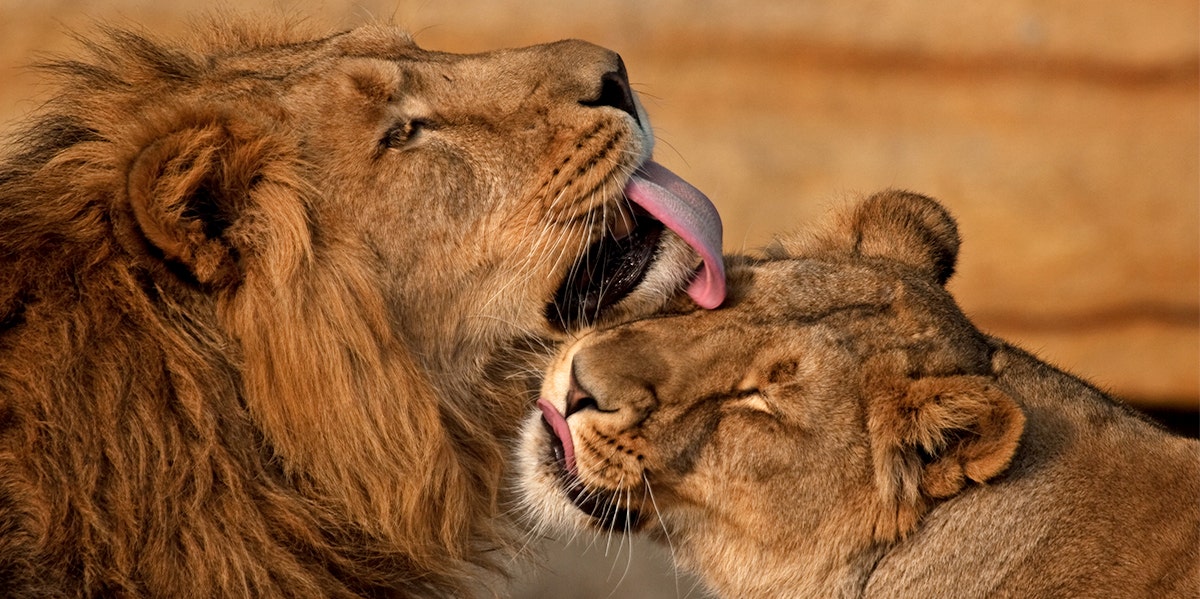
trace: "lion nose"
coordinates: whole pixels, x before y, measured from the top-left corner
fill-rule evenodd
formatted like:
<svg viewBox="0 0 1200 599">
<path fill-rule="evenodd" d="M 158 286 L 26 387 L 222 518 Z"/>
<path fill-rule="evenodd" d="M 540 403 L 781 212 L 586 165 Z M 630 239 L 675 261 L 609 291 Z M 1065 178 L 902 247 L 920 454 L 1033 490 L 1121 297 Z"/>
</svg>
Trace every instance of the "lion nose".
<svg viewBox="0 0 1200 599">
<path fill-rule="evenodd" d="M 581 105 L 592 107 L 606 106 L 619 109 L 632 116 L 640 128 L 641 124 L 623 60 L 617 55 L 616 62 L 616 69 L 603 74 L 600 79 L 600 86 L 597 96 L 593 99 L 580 101 Z"/>
</svg>

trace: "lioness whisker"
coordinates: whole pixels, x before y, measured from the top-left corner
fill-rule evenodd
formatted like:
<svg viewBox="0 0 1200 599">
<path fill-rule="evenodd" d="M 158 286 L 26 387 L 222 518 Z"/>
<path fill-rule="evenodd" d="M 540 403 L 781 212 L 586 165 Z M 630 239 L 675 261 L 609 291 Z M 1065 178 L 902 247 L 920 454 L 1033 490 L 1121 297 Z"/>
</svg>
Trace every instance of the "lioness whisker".
<svg viewBox="0 0 1200 599">
<path fill-rule="evenodd" d="M 615 493 L 607 493 L 605 497 L 609 508 L 611 508 L 611 516 L 608 509 L 605 510 L 603 519 L 608 529 L 608 536 L 606 543 L 605 555 L 607 556 L 611 545 L 612 534 L 617 527 L 617 523 L 618 513 L 620 509 L 618 498 L 621 491 L 625 476 L 624 470 L 622 470 L 621 476 L 618 480 Z"/>
<path fill-rule="evenodd" d="M 650 500 L 653 511 L 661 529 L 668 548 L 672 563 L 678 563 L 674 543 L 671 538 L 670 532 L 665 523 L 662 513 L 657 504 L 652 487 L 645 470 L 641 472 L 645 491 Z M 674 571 L 674 581 L 677 598 L 679 595 L 679 572 L 676 568 Z"/>
</svg>

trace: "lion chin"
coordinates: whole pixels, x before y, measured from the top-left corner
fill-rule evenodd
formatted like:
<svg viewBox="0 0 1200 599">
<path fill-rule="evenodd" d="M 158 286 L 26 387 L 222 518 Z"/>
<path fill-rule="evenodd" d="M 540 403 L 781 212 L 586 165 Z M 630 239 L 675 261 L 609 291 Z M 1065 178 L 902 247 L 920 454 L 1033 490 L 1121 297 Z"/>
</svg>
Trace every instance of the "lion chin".
<svg viewBox="0 0 1200 599">
<path fill-rule="evenodd" d="M 547 372 L 537 410 L 528 416 L 518 456 L 520 492 L 532 523 L 572 535 L 585 531 L 643 533 L 668 545 L 679 566 L 696 572 L 718 596 L 736 598 L 1194 597 L 1200 585 L 1200 442 L 1171 434 L 1093 386 L 973 327 L 944 286 L 955 268 L 959 245 L 955 222 L 937 202 L 915 194 L 888 190 L 847 209 L 832 228 L 784 238 L 758 257 L 731 258 L 728 301 L 722 309 L 705 313 L 686 301 L 655 318 L 600 328 L 562 350 Z"/>
<path fill-rule="evenodd" d="M 401 30 L 376 26 L 317 36 L 290 27 L 214 22 L 180 42 L 112 28 L 86 44 L 87 56 L 48 63 L 59 90 L 0 159 L 0 585 L 7 596 L 297 597 L 463 595 L 512 536 L 499 507 L 506 453 L 553 346 L 580 328 L 643 317 L 686 289 L 696 306 L 714 307 L 725 298 L 719 217 L 703 194 L 651 160 L 653 135 L 619 55 L 575 40 L 470 56 L 421 50 Z"/>
</svg>

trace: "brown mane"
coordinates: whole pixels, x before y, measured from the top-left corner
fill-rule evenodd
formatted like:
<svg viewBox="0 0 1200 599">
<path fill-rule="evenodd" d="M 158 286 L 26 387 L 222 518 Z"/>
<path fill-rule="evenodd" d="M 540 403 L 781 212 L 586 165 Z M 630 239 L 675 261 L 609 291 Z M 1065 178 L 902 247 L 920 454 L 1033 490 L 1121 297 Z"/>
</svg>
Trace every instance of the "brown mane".
<svg viewBox="0 0 1200 599">
<path fill-rule="evenodd" d="M 462 589 L 473 565 L 488 565 L 484 550 L 504 541 L 490 516 L 496 512 L 500 440 L 502 410 L 467 414 L 438 399 L 426 374 L 401 347 L 371 266 L 350 254 L 325 252 L 304 208 L 313 201 L 303 165 L 283 132 L 260 132 L 222 114 L 156 102 L 157 89 L 203 87 L 217 58 L 231 63 L 254 56 L 259 78 L 293 76 L 313 54 L 292 58 L 292 50 L 322 47 L 330 39 L 222 25 L 188 48 L 168 48 L 141 34 L 110 29 L 102 42 L 87 42 L 90 60 L 47 63 L 62 89 L 17 139 L 0 169 L 0 530 L 0 581 L 36 596 L 46 580 L 76 580 L 91 592 L 173 596 L 344 595 L 399 588 L 411 593 Z M 255 246 L 254 256 L 228 256 L 204 247 L 188 249 L 198 268 L 173 279 L 155 252 L 171 239 L 149 239 L 133 225 L 134 215 L 130 197 L 144 191 L 127 174 L 148 143 L 158 138 L 192 161 L 216 163 L 227 186 L 255 187 L 255 216 L 228 235 Z M 168 163 L 149 186 L 188 186 L 187 165 Z M 182 125 L 189 135 L 173 141 L 167 132 Z M 238 293 L 224 291 L 230 277 L 238 277 Z"/>
<path fill-rule="evenodd" d="M 705 304 L 723 298 L 719 218 L 703 194 L 651 160 L 654 137 L 617 53 L 577 40 L 465 55 L 423 50 L 398 28 L 371 25 L 336 34 L 312 34 L 292 25 L 239 25 L 216 21 L 182 42 L 111 28 L 97 41 L 81 39 L 87 57 L 48 62 L 59 89 L 0 158 L 0 586 L 12 596 L 462 596 L 478 589 L 509 547 L 511 516 L 499 508 L 507 453 L 552 347 L 586 324 L 635 319 L 656 310 L 696 279 Z"/>
</svg>

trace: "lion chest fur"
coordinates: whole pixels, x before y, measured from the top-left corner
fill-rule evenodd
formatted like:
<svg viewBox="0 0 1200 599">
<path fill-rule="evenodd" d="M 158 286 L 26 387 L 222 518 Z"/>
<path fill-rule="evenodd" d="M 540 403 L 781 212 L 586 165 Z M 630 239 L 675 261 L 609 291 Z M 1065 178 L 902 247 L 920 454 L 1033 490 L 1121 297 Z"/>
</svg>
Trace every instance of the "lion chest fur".
<svg viewBox="0 0 1200 599">
<path fill-rule="evenodd" d="M 761 257 L 731 261 L 728 303 L 712 313 L 688 308 L 594 332 L 561 351 L 546 375 L 542 392 L 566 421 L 548 432 L 536 414 L 528 418 L 521 451 L 523 497 L 536 520 L 567 529 L 642 532 L 669 545 L 679 565 L 695 572 L 722 597 L 1190 597 L 1200 585 L 1200 442 L 1171 435 L 1085 382 L 974 328 L 944 287 L 954 268 L 959 243 L 954 222 L 940 205 L 924 196 L 890 190 L 871 197 L 843 213 L 833 228 L 782 239 Z M 573 449 L 574 470 L 558 459 L 557 446 Z"/>
</svg>

